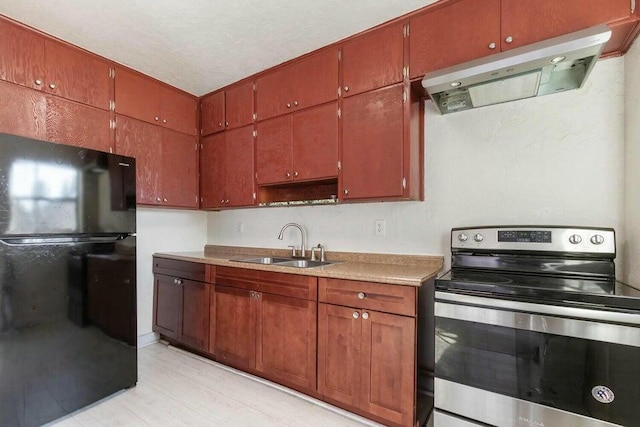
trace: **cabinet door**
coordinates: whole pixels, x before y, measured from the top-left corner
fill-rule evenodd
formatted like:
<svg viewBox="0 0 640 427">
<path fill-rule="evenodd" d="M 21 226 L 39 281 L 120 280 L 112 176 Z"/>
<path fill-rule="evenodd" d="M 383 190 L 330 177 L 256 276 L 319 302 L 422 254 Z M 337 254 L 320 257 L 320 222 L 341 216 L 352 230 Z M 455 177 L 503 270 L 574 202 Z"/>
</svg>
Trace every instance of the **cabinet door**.
<svg viewBox="0 0 640 427">
<path fill-rule="evenodd" d="M 38 89 L 42 88 L 45 80 L 44 69 L 44 38 L 34 32 L 21 28 L 6 21 L 0 19 L 0 79 L 25 86 Z"/>
<path fill-rule="evenodd" d="M 160 93 L 160 110 L 161 124 L 166 127 L 186 134 L 193 135 L 197 134 L 196 122 L 197 102 L 195 98 L 183 92 L 163 86 L 161 86 Z"/>
<path fill-rule="evenodd" d="M 403 164 L 403 84 L 362 94 L 344 99 L 342 116 L 343 126 L 342 163 L 343 199 L 374 198 L 385 198 L 402 196 Z"/>
<path fill-rule="evenodd" d="M 403 34 L 403 25 L 399 23 L 394 25 L 389 25 L 364 35 L 356 37 L 344 45 L 342 58 L 343 74 L 343 83 L 342 92 L 345 97 L 401 82 L 403 78 L 404 57 L 403 52 L 404 41 Z"/>
<path fill-rule="evenodd" d="M 246 125 L 253 123 L 253 113 L 254 108 L 253 96 L 254 92 L 253 87 L 253 82 L 247 82 L 242 85 L 236 86 L 226 91 L 226 99 L 225 103 L 226 107 L 226 128 L 231 129 Z"/>
<path fill-rule="evenodd" d="M 200 282 L 178 279 L 182 282 L 180 285 L 181 291 L 180 306 L 180 318 L 178 335 L 177 339 L 185 345 L 201 351 L 208 351 L 209 327 L 209 304 L 210 296 L 209 294 L 211 285 Z"/>
<path fill-rule="evenodd" d="M 254 166 L 254 149 L 253 124 L 242 128 L 225 131 L 224 167 L 225 173 L 225 206 L 249 206 L 253 204 L 255 200 L 253 196 L 255 189 Z"/>
<path fill-rule="evenodd" d="M 179 320 L 181 287 L 175 283 L 173 277 L 161 275 L 154 275 L 154 308 L 153 331 L 174 339 L 178 338 L 178 324 Z"/>
<path fill-rule="evenodd" d="M 119 114 L 145 121 L 145 122 L 159 124 L 160 116 L 160 84 L 152 79 L 138 73 L 122 68 L 117 68 L 115 76 L 115 111 Z"/>
<path fill-rule="evenodd" d="M 51 40 L 45 40 L 45 63 L 46 77 L 43 88 L 49 93 L 106 110 L 109 110 L 110 90 L 109 64 L 77 49 L 72 48 Z"/>
<path fill-rule="evenodd" d="M 328 398 L 355 407 L 359 405 L 361 390 L 360 370 L 361 357 L 360 352 L 362 328 L 359 310 L 346 307 L 324 304 L 320 303 L 318 307 L 318 392 Z M 358 318 L 353 316 L 357 312 Z"/>
<path fill-rule="evenodd" d="M 11 83 L 0 81 L 0 133 L 7 133 L 42 140 L 46 139 L 46 96 L 42 93 L 38 91 L 22 87 Z"/>
<path fill-rule="evenodd" d="M 161 204 L 160 191 L 160 182 L 162 162 L 162 128 L 122 116 L 116 116 L 116 153 L 136 158 L 136 199 L 138 204 L 154 205 Z"/>
<path fill-rule="evenodd" d="M 109 111 L 104 110 L 81 104 L 58 97 L 47 96 L 46 125 L 46 139 L 49 141 L 107 152 L 111 149 L 110 133 L 110 115 Z"/>
<path fill-rule="evenodd" d="M 163 205 L 175 207 L 198 208 L 198 177 L 197 172 L 198 156 L 197 145 L 195 137 L 166 129 L 162 129 L 162 156 L 161 179 L 161 194 Z"/>
<path fill-rule="evenodd" d="M 205 97 L 201 101 L 201 133 L 203 136 L 225 130 L 225 91 L 221 91 Z"/>
<path fill-rule="evenodd" d="M 362 393 L 360 401 L 360 409 L 393 422 L 400 425 L 411 426 L 416 418 L 414 417 L 416 354 L 415 318 L 362 310 L 362 348 L 361 379 Z"/>
<path fill-rule="evenodd" d="M 257 184 L 267 184 L 280 183 L 289 181 L 293 178 L 292 163 L 292 115 L 288 115 L 261 122 L 257 124 L 256 156 L 256 162 Z"/>
<path fill-rule="evenodd" d="M 273 379 L 282 381 L 288 384 L 315 391 L 316 387 L 316 302 L 302 299 L 281 296 L 264 293 L 259 293 L 259 304 L 257 328 L 256 359 L 256 369 Z"/>
<path fill-rule="evenodd" d="M 541 0 L 530 2 L 524 2 L 517 0 L 502 0 L 502 49 L 506 50 L 515 48 L 596 25 L 627 18 L 631 15 L 630 0 Z M 508 44 L 506 41 L 507 37 L 511 37 L 512 41 Z"/>
<path fill-rule="evenodd" d="M 292 90 L 293 104 L 295 109 L 302 109 L 321 104 L 338 99 L 338 48 L 331 48 L 295 62 L 291 70 L 290 79 Z"/>
<path fill-rule="evenodd" d="M 223 206 L 225 196 L 224 192 L 225 180 L 225 141 L 226 133 L 220 133 L 203 138 L 201 142 L 202 146 L 200 154 L 200 163 L 201 179 L 200 186 L 201 208 L 215 208 Z"/>
<path fill-rule="evenodd" d="M 256 83 L 257 87 L 256 96 L 256 111 L 258 120 L 263 120 L 291 112 L 293 107 L 291 80 L 292 73 L 289 71 L 290 66 L 278 69 L 258 78 Z"/>
<path fill-rule="evenodd" d="M 228 287 L 216 285 L 215 290 L 212 294 L 210 308 L 210 353 L 214 354 L 218 361 L 241 368 L 253 369 L 255 365 L 255 312 L 249 290 Z"/>
<path fill-rule="evenodd" d="M 501 0 L 463 0 L 456 2 L 448 3 L 442 7 L 414 17 L 410 22 L 410 46 L 409 53 L 411 78 L 420 77 L 428 72 L 445 68 L 454 65 L 499 52 L 500 48 L 500 14 Z M 519 2 L 519 5 L 525 3 L 539 3 L 537 2 Z"/>
<path fill-rule="evenodd" d="M 298 112 L 293 115 L 293 176 L 295 180 L 310 180 L 337 177 L 338 173 L 337 163 L 338 159 L 338 128 L 337 103 L 331 103 Z"/>
</svg>

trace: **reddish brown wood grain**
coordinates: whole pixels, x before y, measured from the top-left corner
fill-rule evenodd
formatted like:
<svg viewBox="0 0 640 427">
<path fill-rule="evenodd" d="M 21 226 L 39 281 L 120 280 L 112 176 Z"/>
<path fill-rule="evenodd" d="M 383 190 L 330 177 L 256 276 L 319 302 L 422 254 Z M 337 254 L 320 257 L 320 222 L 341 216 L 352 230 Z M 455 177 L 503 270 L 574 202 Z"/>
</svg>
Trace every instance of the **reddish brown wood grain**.
<svg viewBox="0 0 640 427">
<path fill-rule="evenodd" d="M 343 124 L 342 161 L 342 183 L 344 191 L 342 196 L 345 200 L 377 198 L 381 199 L 399 197 L 403 195 L 402 181 L 404 172 L 403 161 L 404 140 L 403 84 L 383 88 L 344 99 L 342 115 Z"/>
<path fill-rule="evenodd" d="M 239 268 L 219 266 L 216 269 L 215 283 L 232 287 L 265 292 L 272 294 L 317 301 L 317 278 L 312 276 L 299 275 Z"/>
<path fill-rule="evenodd" d="M 109 69 L 109 63 L 91 56 L 79 50 L 55 41 L 45 40 L 45 64 L 46 76 L 43 86 L 44 90 L 49 93 L 106 110 L 109 110 L 109 90 L 110 86 Z"/>
<path fill-rule="evenodd" d="M 205 283 L 179 279 L 181 280 L 180 317 L 178 336 L 177 338 L 182 344 L 201 351 L 208 351 L 209 331 L 209 303 L 210 297 L 209 293 L 212 286 Z"/>
<path fill-rule="evenodd" d="M 292 140 L 293 136 L 292 127 L 292 115 L 286 115 L 265 121 L 259 122 L 256 127 L 257 131 L 256 148 L 256 162 L 257 184 L 270 184 L 290 181 L 293 179 L 292 160 Z"/>
<path fill-rule="evenodd" d="M 226 165 L 224 160 L 225 152 L 225 141 L 226 133 L 218 133 L 201 139 L 202 148 L 200 154 L 200 164 L 201 178 L 200 185 L 201 207 L 205 209 L 220 207 L 224 205 L 225 195 L 225 175 Z"/>
<path fill-rule="evenodd" d="M 152 79 L 140 74 L 121 67 L 117 67 L 115 73 L 116 73 L 115 84 L 115 109 L 116 113 L 155 124 L 160 124 L 160 85 Z"/>
<path fill-rule="evenodd" d="M 174 278 L 162 275 L 155 275 L 154 280 L 154 308 L 153 331 L 174 339 L 178 338 L 178 328 L 180 305 L 180 300 L 181 288 L 174 283 Z"/>
<path fill-rule="evenodd" d="M 225 104 L 226 112 L 226 128 L 231 129 L 247 125 L 253 123 L 254 103 L 254 97 L 253 82 L 250 81 L 243 84 L 232 87 L 226 91 L 226 100 Z"/>
<path fill-rule="evenodd" d="M 201 134 L 204 136 L 225 130 L 225 91 L 220 91 L 202 98 L 200 102 L 201 108 Z"/>
<path fill-rule="evenodd" d="M 224 165 L 225 175 L 224 181 L 225 183 L 225 207 L 249 206 L 255 203 L 253 196 L 255 189 L 254 166 L 254 149 L 253 126 L 244 126 L 246 127 L 225 131 Z"/>
<path fill-rule="evenodd" d="M 47 95 L 46 100 L 46 139 L 49 141 L 107 152 L 109 151 L 111 145 L 110 138 L 110 129 L 109 125 L 110 115 L 108 111 L 81 104 L 58 97 Z"/>
<path fill-rule="evenodd" d="M 42 140 L 46 139 L 46 98 L 44 94 L 38 91 L 26 88 L 10 83 L 0 81 L 0 132 L 22 136 Z"/>
<path fill-rule="evenodd" d="M 161 177 L 161 194 L 163 205 L 175 207 L 198 208 L 198 176 L 197 172 L 198 154 L 195 137 L 167 129 L 162 129 L 162 164 L 160 173 Z"/>
<path fill-rule="evenodd" d="M 197 102 L 195 98 L 184 92 L 165 86 L 161 86 L 160 93 L 160 116 L 162 125 L 169 128 L 186 134 L 193 135 L 197 134 L 196 122 Z"/>
<path fill-rule="evenodd" d="M 342 94 L 346 97 L 374 89 L 401 82 L 403 78 L 403 27 L 402 23 L 396 23 L 355 38 L 344 45 L 342 59 L 343 75 Z"/>
<path fill-rule="evenodd" d="M 45 80 L 44 67 L 44 38 L 38 34 L 15 25 L 4 19 L 0 19 L 0 79 L 25 86 L 38 89 L 42 88 Z M 36 80 L 41 82 L 39 85 Z"/>
<path fill-rule="evenodd" d="M 293 115 L 293 179 L 299 181 L 324 179 L 338 176 L 338 124 L 337 103 L 334 102 L 298 112 Z"/>
<path fill-rule="evenodd" d="M 136 188 L 137 200 L 138 204 L 157 205 L 162 203 L 161 195 L 162 141 L 162 128 L 140 121 L 122 116 L 116 116 L 116 153 L 136 158 Z"/>
</svg>

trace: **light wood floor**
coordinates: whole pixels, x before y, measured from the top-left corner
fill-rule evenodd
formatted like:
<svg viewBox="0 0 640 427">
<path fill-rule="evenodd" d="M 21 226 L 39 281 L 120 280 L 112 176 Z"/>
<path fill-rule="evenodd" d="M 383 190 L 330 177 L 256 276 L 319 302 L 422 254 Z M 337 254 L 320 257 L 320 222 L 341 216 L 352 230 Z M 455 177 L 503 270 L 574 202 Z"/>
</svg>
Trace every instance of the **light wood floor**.
<svg viewBox="0 0 640 427">
<path fill-rule="evenodd" d="M 294 392 L 288 392 L 254 377 L 160 343 L 156 343 L 138 350 L 139 378 L 137 386 L 106 399 L 88 408 L 77 412 L 53 425 L 60 427 L 141 426 L 258 426 L 352 426 L 377 425 L 366 420 L 327 405 Z"/>
</svg>

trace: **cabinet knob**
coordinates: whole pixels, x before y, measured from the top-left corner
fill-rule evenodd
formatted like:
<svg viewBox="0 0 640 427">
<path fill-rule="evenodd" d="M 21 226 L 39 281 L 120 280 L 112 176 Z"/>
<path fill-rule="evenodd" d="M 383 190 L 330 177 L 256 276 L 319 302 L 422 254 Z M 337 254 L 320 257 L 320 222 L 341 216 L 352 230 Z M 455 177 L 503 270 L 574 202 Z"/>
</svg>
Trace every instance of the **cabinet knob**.
<svg viewBox="0 0 640 427">
<path fill-rule="evenodd" d="M 169 201 L 165 198 L 163 198 L 163 202 L 167 202 Z"/>
<path fill-rule="evenodd" d="M 176 279 L 176 284 L 180 285 L 181 283 L 182 285 L 182 280 L 180 279 Z"/>
<path fill-rule="evenodd" d="M 222 127 L 222 122 L 219 122 L 218 126 L 221 127 Z"/>
<path fill-rule="evenodd" d="M 489 44 L 488 47 L 489 49 L 494 50 L 496 48 L 496 44 L 497 43 L 493 42 Z"/>
<path fill-rule="evenodd" d="M 174 278 L 174 282 L 173 280 L 174 284 L 177 284 L 177 279 Z"/>
<path fill-rule="evenodd" d="M 359 299 L 364 300 L 366 298 L 366 294 L 363 292 L 359 292 L 357 296 L 358 296 Z"/>
<path fill-rule="evenodd" d="M 348 189 L 344 189 L 344 194 L 347 195 L 349 194 L 349 190 Z"/>
<path fill-rule="evenodd" d="M 154 117 L 155 122 L 156 121 L 159 121 L 159 117 L 155 116 L 157 117 Z"/>
<path fill-rule="evenodd" d="M 162 122 L 162 123 L 166 124 L 167 123 L 167 119 L 163 119 Z"/>
<path fill-rule="evenodd" d="M 161 198 L 159 197 L 157 197 L 156 200 L 157 202 L 161 202 Z"/>
<path fill-rule="evenodd" d="M 285 173 L 286 178 L 290 178 L 291 176 L 292 175 L 288 172 Z"/>
<path fill-rule="evenodd" d="M 229 125 L 229 122 L 227 121 L 226 120 L 225 124 L 228 128 Z"/>
<path fill-rule="evenodd" d="M 42 84 L 42 80 L 38 79 L 37 79 L 33 82 L 37 85 L 40 86 Z"/>
<path fill-rule="evenodd" d="M 505 38 L 505 42 L 509 44 L 513 42 L 513 38 L 512 36 L 508 36 Z"/>
<path fill-rule="evenodd" d="M 287 108 L 291 108 L 291 103 L 288 103 L 286 104 Z"/>
<path fill-rule="evenodd" d="M 229 199 L 225 199 L 224 203 L 227 204 L 229 203 Z"/>
<path fill-rule="evenodd" d="M 358 319 L 360 316 L 359 312 L 355 311 L 357 312 L 354 312 L 352 316 L 353 316 L 354 319 Z"/>
<path fill-rule="evenodd" d="M 222 204 L 224 204 L 224 199 L 221 199 L 220 202 Z"/>
<path fill-rule="evenodd" d="M 294 106 L 298 106 L 298 101 L 294 101 Z"/>
<path fill-rule="evenodd" d="M 365 320 L 369 318 L 369 314 L 367 312 L 363 312 L 362 317 Z"/>
<path fill-rule="evenodd" d="M 345 92 L 348 92 L 349 91 L 349 87 L 347 86 L 344 87 Z"/>
<path fill-rule="evenodd" d="M 298 177 L 299 175 L 300 174 L 296 171 L 294 171 L 294 177 Z"/>
<path fill-rule="evenodd" d="M 50 85 L 49 83 L 49 88 L 51 89 L 55 89 L 56 87 L 56 85 L 52 83 Z"/>
</svg>

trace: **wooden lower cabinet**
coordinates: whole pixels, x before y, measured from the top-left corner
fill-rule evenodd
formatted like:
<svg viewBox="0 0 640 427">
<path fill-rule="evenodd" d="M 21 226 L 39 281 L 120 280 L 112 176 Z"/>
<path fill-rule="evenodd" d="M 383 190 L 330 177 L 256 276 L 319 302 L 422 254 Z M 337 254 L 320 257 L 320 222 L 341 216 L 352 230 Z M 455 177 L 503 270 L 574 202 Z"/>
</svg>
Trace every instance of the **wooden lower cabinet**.
<svg viewBox="0 0 640 427">
<path fill-rule="evenodd" d="M 377 417 L 396 425 L 411 426 L 415 421 L 416 323 L 414 318 L 362 309 L 352 308 L 320 303 L 318 321 L 318 392 L 330 401 L 341 403 Z"/>
<path fill-rule="evenodd" d="M 154 308 L 153 331 L 163 335 L 169 338 L 177 339 L 178 335 L 178 330 L 179 312 L 180 308 L 179 301 L 180 288 L 174 282 L 175 278 L 162 275 L 155 275 L 154 282 Z"/>
</svg>

